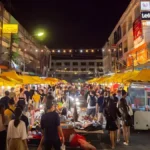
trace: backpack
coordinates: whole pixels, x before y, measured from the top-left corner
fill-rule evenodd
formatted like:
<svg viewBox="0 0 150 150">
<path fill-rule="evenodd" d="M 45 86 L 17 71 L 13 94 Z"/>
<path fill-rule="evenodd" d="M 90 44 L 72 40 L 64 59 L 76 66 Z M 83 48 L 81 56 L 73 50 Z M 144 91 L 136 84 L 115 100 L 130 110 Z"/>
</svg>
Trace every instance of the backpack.
<svg viewBox="0 0 150 150">
<path fill-rule="evenodd" d="M 96 100 L 95 96 L 91 96 L 90 94 L 90 105 L 91 107 L 96 106 Z"/>
<path fill-rule="evenodd" d="M 9 108 L 7 109 L 10 110 L 12 113 L 11 119 L 14 119 L 15 115 L 13 110 Z"/>
</svg>

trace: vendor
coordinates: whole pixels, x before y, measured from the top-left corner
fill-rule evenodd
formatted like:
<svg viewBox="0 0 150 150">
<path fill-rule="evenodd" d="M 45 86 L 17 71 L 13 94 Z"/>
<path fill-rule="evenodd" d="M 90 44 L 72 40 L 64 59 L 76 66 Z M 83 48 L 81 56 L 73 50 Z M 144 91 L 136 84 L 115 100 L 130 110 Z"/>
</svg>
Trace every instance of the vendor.
<svg viewBox="0 0 150 150">
<path fill-rule="evenodd" d="M 39 108 L 39 105 L 41 97 L 40 96 L 37 92 L 38 91 L 34 91 L 34 94 L 32 98 L 34 102 L 34 108 L 37 109 Z"/>
</svg>

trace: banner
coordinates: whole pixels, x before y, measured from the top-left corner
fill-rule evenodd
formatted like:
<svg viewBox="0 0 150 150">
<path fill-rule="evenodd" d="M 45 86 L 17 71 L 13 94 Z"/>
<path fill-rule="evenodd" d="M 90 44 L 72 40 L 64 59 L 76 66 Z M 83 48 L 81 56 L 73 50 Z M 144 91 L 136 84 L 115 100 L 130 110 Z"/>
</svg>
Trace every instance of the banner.
<svg viewBox="0 0 150 150">
<path fill-rule="evenodd" d="M 140 16 L 134 21 L 133 26 L 133 35 L 134 41 L 134 45 L 138 44 L 143 40 L 142 31 L 142 25 L 141 16 Z"/>
</svg>

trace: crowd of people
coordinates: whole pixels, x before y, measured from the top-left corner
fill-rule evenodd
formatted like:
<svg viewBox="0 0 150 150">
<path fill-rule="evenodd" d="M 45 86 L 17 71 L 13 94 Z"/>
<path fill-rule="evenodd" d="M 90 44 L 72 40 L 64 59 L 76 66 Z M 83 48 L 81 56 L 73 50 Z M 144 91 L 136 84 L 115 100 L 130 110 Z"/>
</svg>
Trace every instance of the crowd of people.
<svg viewBox="0 0 150 150">
<path fill-rule="evenodd" d="M 87 115 L 92 117 L 93 119 L 95 116 L 97 117 L 99 122 L 103 125 L 104 120 L 106 120 L 106 130 L 108 130 L 109 131 L 111 144 L 113 150 L 116 146 L 116 142 L 120 142 L 121 128 L 123 129 L 123 137 L 124 139 L 123 144 L 125 145 L 129 145 L 130 132 L 130 128 L 132 125 L 132 118 L 133 112 L 131 106 L 131 101 L 126 91 L 121 88 L 116 91 L 118 92 L 112 92 L 107 86 L 104 90 L 101 86 L 94 86 L 90 85 L 92 86 L 88 86 L 88 91 L 86 95 L 87 103 L 88 104 L 87 109 Z"/>
<path fill-rule="evenodd" d="M 99 85 L 90 85 L 86 84 L 80 85 L 66 85 L 60 85 L 52 87 L 40 87 L 35 90 L 35 86 L 29 90 L 28 87 L 20 88 L 20 92 L 16 93 L 14 87 L 9 91 L 5 91 L 5 96 L 1 98 L 0 103 L 0 138 L 1 144 L 0 149 L 4 150 L 8 147 L 8 150 L 27 150 L 28 148 L 27 142 L 29 125 L 34 125 L 34 115 L 35 111 L 39 109 L 42 103 L 45 107 L 45 112 L 42 116 L 40 126 L 43 132 L 43 136 L 40 143 L 38 150 L 42 149 L 43 144 L 46 150 L 50 150 L 53 146 L 55 150 L 60 150 L 61 144 L 65 142 L 64 136 L 60 124 L 60 118 L 59 113 L 67 117 L 70 109 L 74 107 L 74 103 L 70 101 L 70 96 L 77 97 L 81 94 L 84 98 L 84 101 L 87 102 L 87 109 L 86 114 L 89 118 L 93 119 L 97 118 L 97 120 L 102 126 L 106 120 L 106 129 L 109 131 L 112 148 L 113 150 L 116 146 L 116 142 L 120 142 L 121 129 L 123 129 L 124 145 L 129 145 L 130 129 L 131 124 L 132 126 L 132 117 L 133 113 L 131 107 L 131 103 L 130 99 L 125 90 L 121 89 L 118 89 L 117 93 L 112 93 L 108 87 L 104 89 Z M 62 102 L 62 106 L 61 109 L 58 109 L 56 102 Z M 60 137 L 61 135 L 61 143 L 60 141 Z"/>
</svg>

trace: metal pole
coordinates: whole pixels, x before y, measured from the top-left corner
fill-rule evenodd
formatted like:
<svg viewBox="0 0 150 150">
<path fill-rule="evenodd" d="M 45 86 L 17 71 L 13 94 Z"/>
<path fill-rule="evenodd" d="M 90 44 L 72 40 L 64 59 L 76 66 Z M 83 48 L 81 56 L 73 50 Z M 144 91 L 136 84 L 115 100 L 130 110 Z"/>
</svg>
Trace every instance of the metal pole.
<svg viewBox="0 0 150 150">
<path fill-rule="evenodd" d="M 10 47 L 9 56 L 10 54 L 9 59 L 9 69 L 11 69 L 11 64 L 12 58 L 12 54 L 13 42 L 13 36 L 11 32 L 10 46 Z"/>
</svg>

